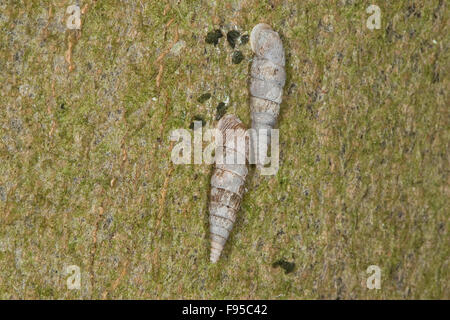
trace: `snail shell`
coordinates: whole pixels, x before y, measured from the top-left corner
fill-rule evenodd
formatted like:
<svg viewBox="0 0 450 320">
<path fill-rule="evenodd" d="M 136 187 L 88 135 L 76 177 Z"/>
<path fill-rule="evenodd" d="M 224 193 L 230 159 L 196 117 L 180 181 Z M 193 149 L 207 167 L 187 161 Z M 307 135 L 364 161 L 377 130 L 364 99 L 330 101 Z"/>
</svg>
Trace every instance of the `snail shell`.
<svg viewBox="0 0 450 320">
<path fill-rule="evenodd" d="M 223 164 L 217 163 L 211 179 L 211 193 L 209 209 L 210 215 L 210 224 L 211 246 L 210 261 L 213 263 L 217 262 L 228 238 L 236 219 L 236 215 L 239 210 L 241 201 L 245 190 L 244 185 L 248 171 L 246 163 L 240 164 L 236 161 L 232 164 L 227 164 L 225 160 Z M 229 157 L 237 158 L 238 151 L 231 139 L 232 137 L 238 139 L 249 139 L 246 135 L 246 128 L 236 116 L 232 115 L 227 115 L 220 120 L 217 126 L 223 137 L 223 146 L 217 146 L 222 149 L 224 158 Z M 230 135 L 228 129 L 233 129 L 235 136 Z"/>
<path fill-rule="evenodd" d="M 252 50 L 255 54 L 252 64 L 250 74 L 250 104 L 252 123 L 252 127 L 258 132 L 259 129 L 268 129 L 267 134 L 267 144 L 270 144 L 270 131 L 276 124 L 282 100 L 283 88 L 286 80 L 285 65 L 285 56 L 283 46 L 279 36 L 268 24 L 260 23 L 254 27 L 250 35 L 250 42 Z"/>
</svg>

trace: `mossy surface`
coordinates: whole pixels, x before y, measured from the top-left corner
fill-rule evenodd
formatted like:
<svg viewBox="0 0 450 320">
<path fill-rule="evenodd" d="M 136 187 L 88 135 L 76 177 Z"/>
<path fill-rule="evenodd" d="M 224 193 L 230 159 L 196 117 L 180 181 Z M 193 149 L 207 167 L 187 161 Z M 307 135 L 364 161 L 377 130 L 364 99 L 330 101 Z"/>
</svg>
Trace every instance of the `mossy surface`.
<svg viewBox="0 0 450 320">
<path fill-rule="evenodd" d="M 449 140 L 449 10 L 446 1 L 376 1 L 381 10 L 381 30 L 366 28 L 366 8 L 373 3 L 349 0 L 333 1 L 80 1 L 82 30 L 67 30 L 65 9 L 78 1 L 7 1 L 0 2 L 0 298 L 85 299 L 165 299 L 169 298 L 354 299 L 430 298 L 449 299 Z M 275 176 L 260 176 L 251 168 L 241 211 L 221 259 L 214 265 L 209 264 L 208 200 L 211 165 L 174 165 L 171 160 L 170 131 L 179 128 L 188 129 L 193 118 L 200 116 L 210 128 L 215 125 L 218 103 L 226 103 L 226 112 L 235 114 L 249 126 L 248 75 L 252 54 L 246 39 L 255 24 L 266 21 L 281 35 L 286 51 L 287 80 L 279 119 L 281 167 Z M 204 39 L 213 30 L 238 31 L 242 36 L 232 49 L 225 36 L 209 44 Z M 381 267 L 381 290 L 368 290 L 366 269 L 372 264 Z M 66 266 L 77 265 L 81 271 L 81 289 L 67 290 Z M 238 65 L 231 62 L 235 49 L 245 58 Z M 207 92 L 212 96 L 200 103 L 197 99 Z"/>
</svg>

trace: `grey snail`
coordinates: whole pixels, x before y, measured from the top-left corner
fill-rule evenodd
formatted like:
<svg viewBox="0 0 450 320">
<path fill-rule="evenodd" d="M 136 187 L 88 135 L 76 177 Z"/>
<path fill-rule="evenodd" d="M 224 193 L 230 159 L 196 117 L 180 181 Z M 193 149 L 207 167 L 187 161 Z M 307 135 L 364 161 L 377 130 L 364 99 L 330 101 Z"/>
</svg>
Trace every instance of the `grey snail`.
<svg viewBox="0 0 450 320">
<path fill-rule="evenodd" d="M 214 263 L 218 261 L 219 258 L 235 222 L 245 190 L 244 184 L 248 171 L 246 163 L 247 152 L 245 148 L 241 154 L 244 163 L 240 163 L 237 159 L 240 152 L 235 141 L 248 141 L 248 136 L 246 136 L 246 129 L 242 122 L 234 115 L 226 115 L 217 123 L 217 129 L 222 133 L 223 139 L 223 145 L 216 148 L 222 148 L 222 153 L 225 160 L 216 164 L 211 180 L 211 190 L 209 210 L 211 245 L 210 261 Z M 227 159 L 234 159 L 233 163 L 228 163 Z"/>
<path fill-rule="evenodd" d="M 250 74 L 250 107 L 252 123 L 252 127 L 259 134 L 259 129 L 267 129 L 267 143 L 258 145 L 265 149 L 263 154 L 267 154 L 268 145 L 270 144 L 270 131 L 276 124 L 282 100 L 283 88 L 286 80 L 285 63 L 285 56 L 283 46 L 279 36 L 268 24 L 260 23 L 254 27 L 250 35 L 250 45 L 255 55 L 252 64 Z M 264 159 L 259 159 L 257 165 L 264 164 Z"/>
</svg>

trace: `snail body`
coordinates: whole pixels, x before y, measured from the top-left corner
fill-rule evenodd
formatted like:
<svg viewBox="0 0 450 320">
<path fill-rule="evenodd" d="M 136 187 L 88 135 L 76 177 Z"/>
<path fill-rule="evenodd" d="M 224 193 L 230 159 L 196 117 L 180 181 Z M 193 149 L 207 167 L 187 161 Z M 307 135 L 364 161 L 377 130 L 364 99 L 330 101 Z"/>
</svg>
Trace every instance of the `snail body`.
<svg viewBox="0 0 450 320">
<path fill-rule="evenodd" d="M 252 64 L 250 74 L 250 104 L 252 123 L 252 127 L 259 134 L 260 129 L 267 129 L 267 143 L 261 147 L 266 149 L 264 153 L 266 153 L 270 139 L 270 131 L 276 124 L 282 100 L 283 88 L 286 80 L 285 63 L 285 56 L 283 46 L 279 36 L 268 24 L 260 23 L 254 27 L 250 35 L 250 42 L 252 50 L 255 55 Z M 259 161 L 265 163 L 261 159 Z"/>
<path fill-rule="evenodd" d="M 248 171 L 245 159 L 246 159 L 245 148 L 242 154 L 236 146 L 234 139 L 246 139 L 246 129 L 240 120 L 235 115 L 229 115 L 222 118 L 216 126 L 224 138 L 223 145 L 216 148 L 222 148 L 223 158 L 228 160 L 221 163 L 217 163 L 211 179 L 211 192 L 209 209 L 210 217 L 209 215 L 211 243 L 210 261 L 213 263 L 217 262 L 219 258 L 235 222 L 237 214 L 240 208 L 240 204 L 245 191 L 244 184 Z M 244 158 L 243 164 L 236 160 L 240 155 Z M 235 159 L 232 164 L 228 159 Z"/>
</svg>

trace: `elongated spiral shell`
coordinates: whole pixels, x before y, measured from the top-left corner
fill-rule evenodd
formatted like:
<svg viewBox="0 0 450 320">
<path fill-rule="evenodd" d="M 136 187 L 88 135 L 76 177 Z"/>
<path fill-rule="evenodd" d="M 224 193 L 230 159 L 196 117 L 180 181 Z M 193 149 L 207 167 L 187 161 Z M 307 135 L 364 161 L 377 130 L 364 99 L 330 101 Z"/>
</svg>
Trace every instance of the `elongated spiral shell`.
<svg viewBox="0 0 450 320">
<path fill-rule="evenodd" d="M 244 163 L 240 164 L 237 160 L 232 164 L 228 164 L 224 160 L 222 165 L 217 163 L 211 179 L 211 193 L 209 209 L 210 213 L 210 224 L 211 246 L 210 261 L 213 263 L 217 262 L 233 227 L 240 204 L 245 190 L 244 185 L 248 170 L 245 161 L 247 152 L 243 151 Z M 223 137 L 223 146 L 219 146 L 223 151 L 223 158 L 232 157 L 237 159 L 238 154 L 240 151 L 231 140 L 235 139 L 246 139 L 246 129 L 240 120 L 235 115 L 229 115 L 222 118 L 219 122 L 217 126 Z M 235 136 L 230 135 L 229 129 L 234 130 Z"/>
<path fill-rule="evenodd" d="M 258 132 L 259 129 L 268 129 L 268 145 L 270 142 L 270 130 L 275 126 L 282 101 L 283 89 L 286 80 L 285 65 L 285 56 L 283 46 L 279 36 L 268 24 L 260 23 L 254 27 L 250 35 L 250 42 L 252 50 L 255 54 L 252 64 L 250 74 L 250 104 L 252 123 L 252 127 Z"/>
</svg>

